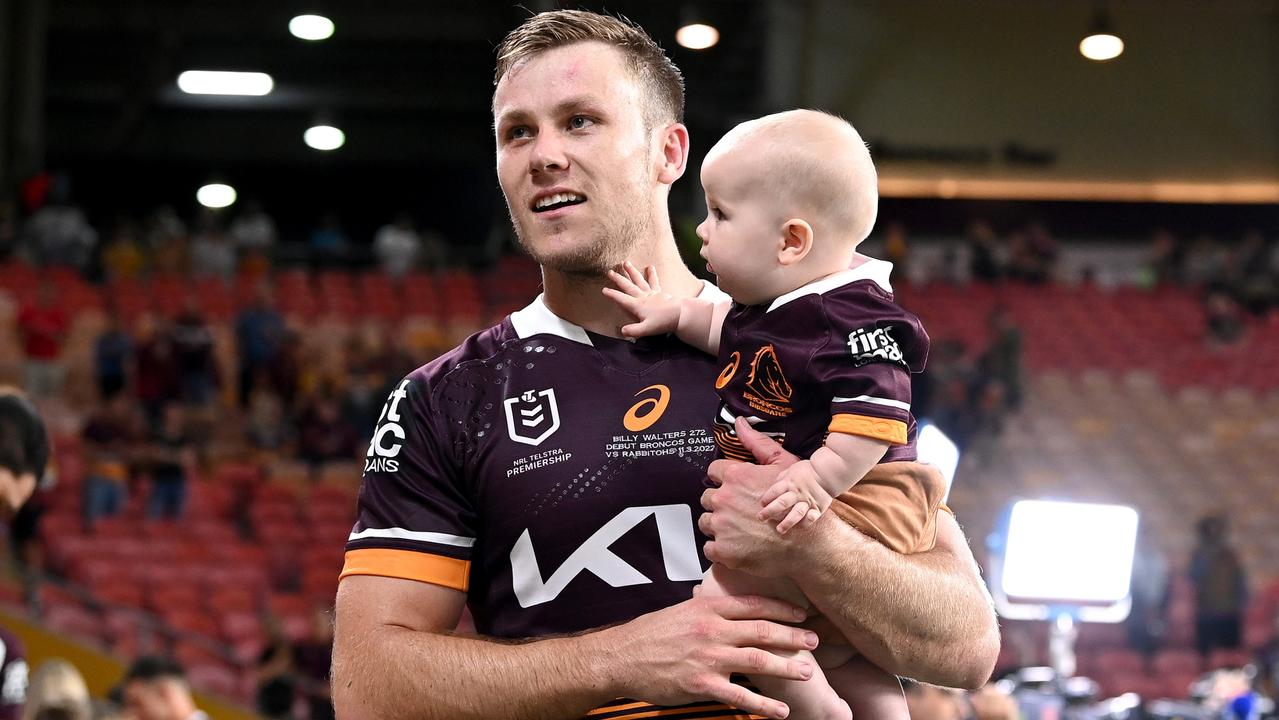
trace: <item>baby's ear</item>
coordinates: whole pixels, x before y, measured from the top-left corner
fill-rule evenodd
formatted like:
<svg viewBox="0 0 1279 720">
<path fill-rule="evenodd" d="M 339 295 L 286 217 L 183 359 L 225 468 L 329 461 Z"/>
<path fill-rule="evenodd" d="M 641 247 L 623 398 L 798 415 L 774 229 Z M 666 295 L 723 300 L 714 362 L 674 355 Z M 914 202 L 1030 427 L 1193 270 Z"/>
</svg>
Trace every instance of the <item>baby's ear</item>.
<svg viewBox="0 0 1279 720">
<path fill-rule="evenodd" d="M 805 220 L 798 218 L 793 218 L 784 222 L 781 228 L 781 236 L 779 244 L 778 261 L 784 266 L 792 265 L 800 261 L 809 254 L 813 245 L 813 229 Z"/>
</svg>

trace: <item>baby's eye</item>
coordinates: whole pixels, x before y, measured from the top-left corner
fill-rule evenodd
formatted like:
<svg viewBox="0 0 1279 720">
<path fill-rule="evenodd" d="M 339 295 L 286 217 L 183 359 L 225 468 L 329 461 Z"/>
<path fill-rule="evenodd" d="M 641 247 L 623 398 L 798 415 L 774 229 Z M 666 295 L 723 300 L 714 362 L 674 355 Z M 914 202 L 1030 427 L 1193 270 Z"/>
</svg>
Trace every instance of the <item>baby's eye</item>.
<svg viewBox="0 0 1279 720">
<path fill-rule="evenodd" d="M 725 216 L 723 212 L 717 207 L 712 207 L 711 210 L 712 215 L 718 220 L 724 220 Z"/>
</svg>

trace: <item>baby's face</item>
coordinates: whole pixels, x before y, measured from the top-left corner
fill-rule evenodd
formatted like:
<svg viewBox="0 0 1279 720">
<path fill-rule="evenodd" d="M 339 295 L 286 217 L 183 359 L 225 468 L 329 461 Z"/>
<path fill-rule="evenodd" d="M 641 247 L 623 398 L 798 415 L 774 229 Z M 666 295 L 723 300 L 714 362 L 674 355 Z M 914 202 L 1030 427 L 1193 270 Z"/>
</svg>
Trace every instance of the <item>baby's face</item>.
<svg viewBox="0 0 1279 720">
<path fill-rule="evenodd" d="M 767 166 L 760 158 L 764 154 L 751 152 L 750 142 L 725 147 L 718 145 L 711 150 L 702 166 L 701 178 L 706 197 L 707 217 L 696 230 L 703 244 L 700 254 L 707 262 L 707 269 L 716 275 L 719 287 L 742 304 L 758 304 L 772 299 L 786 290 L 775 291 L 772 285 L 778 267 L 783 217 L 776 199 L 768 197 Z"/>
</svg>

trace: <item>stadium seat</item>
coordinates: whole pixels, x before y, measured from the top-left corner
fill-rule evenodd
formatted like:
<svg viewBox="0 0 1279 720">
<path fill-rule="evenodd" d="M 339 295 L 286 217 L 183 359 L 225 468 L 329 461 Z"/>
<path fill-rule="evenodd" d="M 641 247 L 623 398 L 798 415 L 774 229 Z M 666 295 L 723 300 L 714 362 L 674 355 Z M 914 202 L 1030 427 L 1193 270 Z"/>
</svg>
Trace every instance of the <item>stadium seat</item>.
<svg viewBox="0 0 1279 720">
<path fill-rule="evenodd" d="M 1151 667 L 1157 675 L 1197 675 L 1202 669 L 1204 659 L 1196 652 L 1188 650 L 1165 650 L 1158 653 L 1153 657 Z"/>
</svg>

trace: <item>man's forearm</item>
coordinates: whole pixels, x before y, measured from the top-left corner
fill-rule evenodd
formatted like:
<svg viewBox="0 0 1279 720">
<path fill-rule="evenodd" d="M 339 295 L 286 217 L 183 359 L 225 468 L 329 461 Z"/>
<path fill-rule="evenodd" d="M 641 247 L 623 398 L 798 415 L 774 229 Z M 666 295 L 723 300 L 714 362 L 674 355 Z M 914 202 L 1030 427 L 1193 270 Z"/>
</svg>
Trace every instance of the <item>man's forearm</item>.
<svg viewBox="0 0 1279 720">
<path fill-rule="evenodd" d="M 493 642 L 477 638 L 421 632 L 401 627 L 383 626 L 357 637 L 339 637 L 334 649 L 333 696 L 338 717 L 347 720 L 411 718 L 418 720 L 459 720 L 516 717 L 531 720 L 575 719 L 618 696 L 606 664 L 609 656 L 592 635 L 553 639 L 519 644 Z"/>
<path fill-rule="evenodd" d="M 868 658 L 890 672 L 941 685 L 970 688 L 979 687 L 988 679 L 999 651 L 998 627 L 990 601 L 970 553 L 955 551 L 964 538 L 953 518 L 944 512 L 938 516 L 938 545 L 931 551 L 909 555 L 896 554 L 828 513 L 823 515 L 804 547 L 803 561 L 795 564 L 793 578 L 815 605 Z"/>
</svg>

